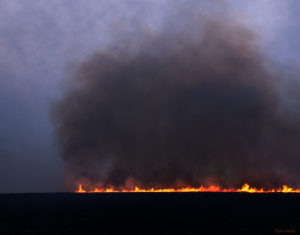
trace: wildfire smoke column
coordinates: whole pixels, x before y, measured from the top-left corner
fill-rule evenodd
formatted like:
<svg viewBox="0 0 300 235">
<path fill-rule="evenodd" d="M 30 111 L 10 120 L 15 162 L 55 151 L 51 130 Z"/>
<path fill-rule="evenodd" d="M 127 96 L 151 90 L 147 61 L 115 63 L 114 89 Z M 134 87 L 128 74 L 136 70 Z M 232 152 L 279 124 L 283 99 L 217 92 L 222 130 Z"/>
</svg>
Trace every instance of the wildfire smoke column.
<svg viewBox="0 0 300 235">
<path fill-rule="evenodd" d="M 97 52 L 90 58 L 78 66 L 77 73 L 73 74 L 72 83 L 62 98 L 53 105 L 53 118 L 62 155 L 71 184 L 86 182 L 91 185 L 122 187 L 131 187 L 137 185 L 143 188 L 152 187 L 179 187 L 217 184 L 228 188 L 241 186 L 246 182 L 257 187 L 275 187 L 285 184 L 296 186 L 299 182 L 299 159 L 300 149 L 298 145 L 300 138 L 299 128 L 282 116 L 280 98 L 277 86 L 278 74 L 274 75 L 269 65 L 267 57 L 261 52 L 259 36 L 256 31 L 225 16 L 204 17 L 192 14 L 181 18 L 181 26 L 173 27 L 168 19 L 163 31 L 145 33 L 142 39 L 136 45 L 132 39 L 133 50 L 127 50 L 128 38 L 114 47 Z"/>
</svg>

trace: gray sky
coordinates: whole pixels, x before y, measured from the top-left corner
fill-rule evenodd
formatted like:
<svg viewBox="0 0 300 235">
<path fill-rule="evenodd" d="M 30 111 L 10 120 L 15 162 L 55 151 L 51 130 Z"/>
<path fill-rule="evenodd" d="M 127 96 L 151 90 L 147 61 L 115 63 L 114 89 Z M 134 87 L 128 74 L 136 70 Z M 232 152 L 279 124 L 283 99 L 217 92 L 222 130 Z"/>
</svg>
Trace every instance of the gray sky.
<svg viewBox="0 0 300 235">
<path fill-rule="evenodd" d="M 194 4 L 198 1 L 138 0 L 120 0 L 110 1 L 88 0 L 50 0 L 0 0 L 0 192 L 34 192 L 57 191 L 63 190 L 63 165 L 56 147 L 54 133 L 48 113 L 51 102 L 59 97 L 67 83 L 67 79 L 74 64 L 87 58 L 94 52 L 111 45 L 118 40 L 116 35 L 129 36 L 144 27 L 159 31 L 162 23 L 172 12 L 174 5 L 183 6 Z M 297 67 L 300 63 L 300 25 L 300 3 L 296 0 L 228 0 L 226 1 L 204 1 L 196 6 L 205 13 L 209 9 L 215 9 L 220 10 L 229 8 L 236 18 L 254 27 L 260 32 L 262 43 L 262 48 L 274 61 L 282 66 L 293 66 Z M 175 27 L 180 20 L 174 22 Z"/>
</svg>

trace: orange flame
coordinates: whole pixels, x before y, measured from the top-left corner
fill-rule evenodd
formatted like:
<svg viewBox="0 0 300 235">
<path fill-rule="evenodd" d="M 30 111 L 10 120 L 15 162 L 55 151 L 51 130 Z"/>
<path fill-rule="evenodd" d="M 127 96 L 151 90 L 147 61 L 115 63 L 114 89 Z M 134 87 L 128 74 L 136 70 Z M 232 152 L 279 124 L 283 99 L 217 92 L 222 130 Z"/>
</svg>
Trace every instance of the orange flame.
<svg viewBox="0 0 300 235">
<path fill-rule="evenodd" d="M 136 193 L 145 192 L 153 192 L 157 193 L 170 192 L 234 192 L 257 193 L 300 193 L 300 188 L 295 189 L 287 186 L 288 185 L 283 185 L 282 187 L 278 188 L 269 189 L 250 187 L 250 185 L 246 183 L 240 188 L 236 189 L 231 188 L 227 189 L 223 189 L 218 186 L 214 186 L 214 185 L 207 187 L 201 186 L 197 188 L 190 187 L 176 188 L 147 188 L 149 189 L 140 188 L 137 186 L 130 190 L 126 189 L 116 189 L 112 187 L 108 188 L 95 188 L 92 190 L 84 190 L 82 184 L 79 184 L 78 189 L 74 192 L 79 193 L 119 193 L 138 192 Z"/>
</svg>

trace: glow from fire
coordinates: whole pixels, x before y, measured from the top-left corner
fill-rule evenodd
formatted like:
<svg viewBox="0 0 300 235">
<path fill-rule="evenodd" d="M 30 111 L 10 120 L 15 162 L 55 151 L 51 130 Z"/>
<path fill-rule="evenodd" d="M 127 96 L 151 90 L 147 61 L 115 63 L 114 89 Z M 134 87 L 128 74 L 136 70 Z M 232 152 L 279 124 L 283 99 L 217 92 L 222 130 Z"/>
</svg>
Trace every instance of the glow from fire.
<svg viewBox="0 0 300 235">
<path fill-rule="evenodd" d="M 237 189 L 231 188 L 225 189 L 218 186 L 214 186 L 214 185 L 206 187 L 202 186 L 201 186 L 197 188 L 192 187 L 174 188 L 149 188 L 147 189 L 136 186 L 132 189 L 117 189 L 112 187 L 106 188 L 95 188 L 91 190 L 84 189 L 83 185 L 81 184 L 78 185 L 78 189 L 74 192 L 79 193 L 132 193 L 137 192 L 135 193 L 151 192 L 155 193 L 172 192 L 233 192 L 256 193 L 300 193 L 300 188 L 295 189 L 295 188 L 288 187 L 287 185 L 283 185 L 282 187 L 278 188 L 269 189 L 252 187 L 249 184 L 245 183 L 242 187 Z"/>
</svg>

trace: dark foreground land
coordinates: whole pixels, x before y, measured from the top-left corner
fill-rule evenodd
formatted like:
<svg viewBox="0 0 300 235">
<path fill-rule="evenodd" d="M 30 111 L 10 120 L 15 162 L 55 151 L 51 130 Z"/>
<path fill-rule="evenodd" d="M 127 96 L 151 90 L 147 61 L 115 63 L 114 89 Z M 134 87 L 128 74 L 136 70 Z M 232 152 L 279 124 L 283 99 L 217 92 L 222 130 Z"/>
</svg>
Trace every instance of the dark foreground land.
<svg viewBox="0 0 300 235">
<path fill-rule="evenodd" d="M 0 234 L 97 234 L 101 235 L 118 234 L 188 234 L 292 234 L 300 233 L 300 194 L 283 194 L 279 193 L 271 194 L 223 193 L 127 193 L 87 194 L 55 193 L 53 194 L 6 194 L 0 195 Z"/>
</svg>

